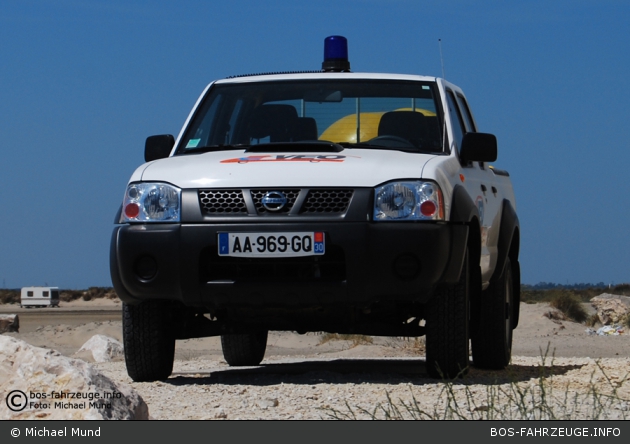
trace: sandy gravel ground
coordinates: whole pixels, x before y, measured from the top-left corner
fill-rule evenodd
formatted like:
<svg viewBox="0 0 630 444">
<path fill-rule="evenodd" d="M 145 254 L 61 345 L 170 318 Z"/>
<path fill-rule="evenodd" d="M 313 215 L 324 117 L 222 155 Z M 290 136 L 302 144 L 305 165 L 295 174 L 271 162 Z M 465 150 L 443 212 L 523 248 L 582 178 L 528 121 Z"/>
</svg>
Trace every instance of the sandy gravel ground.
<svg viewBox="0 0 630 444">
<path fill-rule="evenodd" d="M 452 384 L 446 384 L 426 378 L 423 341 L 403 338 L 372 338 L 371 344 L 339 340 L 322 343 L 323 334 L 300 335 L 290 332 L 270 332 L 266 356 L 261 366 L 248 368 L 229 368 L 223 359 L 219 337 L 177 341 L 174 373 L 168 380 L 154 383 L 134 383 L 127 375 L 123 361 L 94 364 L 112 379 L 133 385 L 148 403 L 152 419 L 282 419 L 381 418 L 397 415 L 391 406 L 398 406 L 400 417 L 446 418 L 455 411 L 476 419 L 492 414 L 496 418 L 538 418 L 542 413 L 534 407 L 543 372 L 558 398 L 556 416 L 574 419 L 590 419 L 594 413 L 586 395 L 595 387 L 599 393 L 614 393 L 600 419 L 630 418 L 630 332 L 619 336 L 588 336 L 585 326 L 567 321 L 553 321 L 543 315 L 552 309 L 546 304 L 522 304 L 520 326 L 514 331 L 513 362 L 505 371 L 493 372 L 472 369 L 467 377 Z M 105 334 L 121 341 L 120 302 L 107 300 L 95 300 L 87 302 L 62 303 L 60 308 L 25 309 L 15 305 L 0 305 L 0 313 L 17 313 L 20 317 L 20 333 L 7 333 L 35 345 L 55 349 L 70 357 L 94 334 Z M 529 400 L 520 406 L 509 399 L 515 388 Z M 492 399 L 503 398 L 499 409 L 488 401 L 490 392 Z M 459 397 L 459 408 L 453 409 L 452 402 Z M 416 407 L 405 409 L 402 403 Z M 567 402 L 569 392 L 573 401 Z"/>
</svg>

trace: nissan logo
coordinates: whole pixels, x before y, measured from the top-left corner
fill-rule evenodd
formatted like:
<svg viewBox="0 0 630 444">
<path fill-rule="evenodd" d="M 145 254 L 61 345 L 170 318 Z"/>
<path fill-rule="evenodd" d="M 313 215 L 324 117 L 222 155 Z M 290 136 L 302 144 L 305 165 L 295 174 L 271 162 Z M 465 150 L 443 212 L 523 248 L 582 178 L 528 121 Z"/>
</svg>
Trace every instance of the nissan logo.
<svg viewBox="0 0 630 444">
<path fill-rule="evenodd" d="M 277 191 L 270 191 L 265 193 L 261 200 L 261 202 L 264 208 L 269 211 L 272 212 L 280 211 L 287 203 L 287 199 L 285 195 L 281 192 Z"/>
</svg>

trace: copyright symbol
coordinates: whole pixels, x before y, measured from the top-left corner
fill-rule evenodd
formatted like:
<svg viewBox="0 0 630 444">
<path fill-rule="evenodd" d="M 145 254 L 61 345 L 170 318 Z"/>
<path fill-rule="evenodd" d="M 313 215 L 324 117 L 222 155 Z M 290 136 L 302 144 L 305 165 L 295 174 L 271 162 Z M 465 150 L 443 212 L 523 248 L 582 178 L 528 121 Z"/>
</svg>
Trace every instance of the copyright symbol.
<svg viewBox="0 0 630 444">
<path fill-rule="evenodd" d="M 19 437 L 20 435 L 20 430 L 16 428 L 13 428 L 11 431 L 12 438 L 13 437 Z"/>
<path fill-rule="evenodd" d="M 19 390 L 14 390 L 8 394 L 6 399 L 6 403 L 9 409 L 15 412 L 21 411 L 25 409 L 27 405 L 28 401 L 27 395 L 23 392 Z M 18 431 L 17 431 L 19 436 L 19 429 Z"/>
</svg>

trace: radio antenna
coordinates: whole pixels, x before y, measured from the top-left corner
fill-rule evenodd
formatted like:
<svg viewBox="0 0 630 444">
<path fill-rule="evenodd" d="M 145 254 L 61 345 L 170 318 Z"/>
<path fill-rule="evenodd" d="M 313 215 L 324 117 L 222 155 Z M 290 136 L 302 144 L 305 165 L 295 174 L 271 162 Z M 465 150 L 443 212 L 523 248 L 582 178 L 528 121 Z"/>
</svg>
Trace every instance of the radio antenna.
<svg viewBox="0 0 630 444">
<path fill-rule="evenodd" d="M 441 39 L 438 39 L 439 45 L 440 56 L 442 72 L 442 76 L 445 80 L 446 77 L 445 76 L 444 63 L 442 49 L 442 43 Z"/>
</svg>

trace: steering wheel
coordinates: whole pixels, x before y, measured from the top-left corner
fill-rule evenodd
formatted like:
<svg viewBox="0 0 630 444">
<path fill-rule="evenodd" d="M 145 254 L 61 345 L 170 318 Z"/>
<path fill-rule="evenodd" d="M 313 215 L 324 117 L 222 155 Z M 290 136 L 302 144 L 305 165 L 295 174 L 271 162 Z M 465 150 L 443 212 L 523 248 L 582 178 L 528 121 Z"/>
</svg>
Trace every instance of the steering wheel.
<svg viewBox="0 0 630 444">
<path fill-rule="evenodd" d="M 394 148 L 398 147 L 417 148 L 413 143 L 406 139 L 402 137 L 391 135 L 382 135 L 371 139 L 366 142 L 367 143 L 389 147 Z"/>
</svg>

